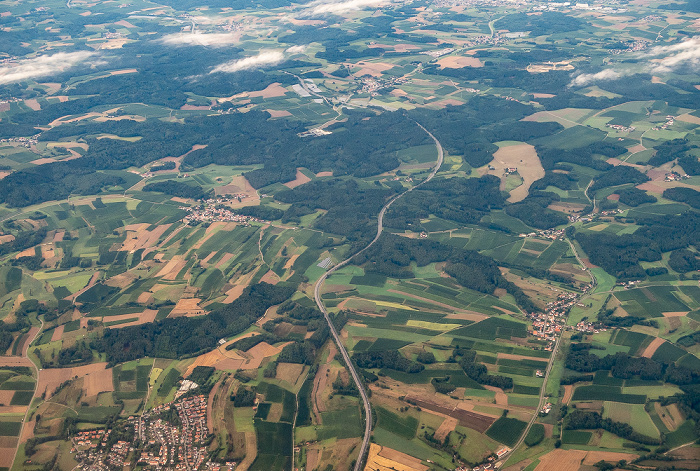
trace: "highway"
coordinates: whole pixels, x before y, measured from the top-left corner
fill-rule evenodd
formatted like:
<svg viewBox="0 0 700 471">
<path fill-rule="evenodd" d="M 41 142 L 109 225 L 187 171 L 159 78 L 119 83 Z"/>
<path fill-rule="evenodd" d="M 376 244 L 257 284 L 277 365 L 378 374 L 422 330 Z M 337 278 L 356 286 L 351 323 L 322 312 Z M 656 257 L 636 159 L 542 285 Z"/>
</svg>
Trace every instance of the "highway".
<svg viewBox="0 0 700 471">
<path fill-rule="evenodd" d="M 372 411 L 367 393 L 333 322 L 322 300 L 320 291 L 323 284 L 330 275 L 347 264 L 356 256 L 370 248 L 380 237 L 383 231 L 383 218 L 388 208 L 398 199 L 431 180 L 437 173 L 442 165 L 444 157 L 443 148 L 438 140 L 420 124 L 416 123 L 419 127 L 431 137 L 435 144 L 437 152 L 437 158 L 436 163 L 428 177 L 418 184 L 410 188 L 389 200 L 382 208 L 378 215 L 377 232 L 372 241 L 362 249 L 336 265 L 324 273 L 317 281 L 314 287 L 315 302 L 325 317 L 334 340 L 341 354 L 361 397 L 365 414 L 365 427 L 363 439 L 359 455 L 354 467 L 354 471 L 361 471 L 365 457 L 368 451 L 372 426 Z"/>
</svg>

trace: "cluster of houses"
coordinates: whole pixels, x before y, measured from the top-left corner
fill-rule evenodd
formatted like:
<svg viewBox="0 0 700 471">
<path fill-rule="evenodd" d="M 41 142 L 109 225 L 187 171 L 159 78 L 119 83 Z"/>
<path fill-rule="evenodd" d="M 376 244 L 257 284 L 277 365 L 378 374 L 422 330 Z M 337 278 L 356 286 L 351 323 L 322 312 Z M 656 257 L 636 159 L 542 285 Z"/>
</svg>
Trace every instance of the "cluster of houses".
<svg viewBox="0 0 700 471">
<path fill-rule="evenodd" d="M 614 49 L 609 52 L 613 55 L 617 55 L 629 52 L 637 52 L 642 51 L 646 49 L 650 46 L 651 42 L 644 40 L 636 40 L 629 45 L 626 49 Z"/>
<path fill-rule="evenodd" d="M 331 134 L 331 132 L 320 128 L 315 128 L 297 134 L 298 137 L 320 137 L 322 136 Z"/>
<path fill-rule="evenodd" d="M 600 217 L 613 216 L 624 212 L 624 210 L 619 208 L 618 209 L 608 210 L 593 214 L 585 215 L 587 216 L 571 215 L 569 217 L 569 221 L 573 223 L 574 222 L 580 221 L 584 223 L 591 222 L 598 219 Z"/>
<path fill-rule="evenodd" d="M 187 471 L 199 469 L 204 465 L 208 454 L 207 449 L 203 444 L 208 434 L 207 419 L 207 395 L 194 395 L 159 406 L 139 417 L 133 417 L 129 419 L 142 442 L 145 447 L 139 456 L 138 463 L 148 469 L 160 470 L 165 469 L 172 469 L 180 471 Z M 180 424 L 172 424 L 165 414 L 175 408 Z"/>
<path fill-rule="evenodd" d="M 204 222 L 235 222 L 248 223 L 252 221 L 260 221 L 258 218 L 237 214 L 223 205 L 221 200 L 208 199 L 202 205 L 194 207 L 180 207 L 180 209 L 187 211 L 187 215 L 183 218 L 183 222 L 190 225 L 195 225 Z"/>
<path fill-rule="evenodd" d="M 498 469 L 501 463 L 498 463 L 498 461 L 507 455 L 512 449 L 506 446 L 501 446 L 495 453 L 495 455 L 489 456 L 486 462 L 477 466 L 473 468 L 465 467 L 458 467 L 453 471 L 488 471 Z"/>
<path fill-rule="evenodd" d="M 397 85 L 402 85 L 410 82 L 410 79 L 405 77 L 390 77 L 386 79 L 382 78 L 368 77 L 363 77 L 361 91 L 363 93 L 368 93 L 372 96 L 377 96 L 380 89 L 391 88 Z"/>
<path fill-rule="evenodd" d="M 18 143 L 22 146 L 29 149 L 32 145 L 36 145 L 38 142 L 38 134 L 31 137 L 16 137 L 6 138 L 0 139 L 0 144 L 7 143 Z M 0 104 L 7 103 L 0 101 Z"/>
<path fill-rule="evenodd" d="M 670 172 L 665 175 L 665 181 L 669 182 L 672 181 L 676 181 L 685 180 L 690 178 L 690 175 L 686 174 L 682 175 L 676 172 Z"/>
<path fill-rule="evenodd" d="M 577 304 L 579 298 L 579 294 L 571 292 L 565 292 L 558 295 L 557 300 L 547 303 L 544 313 L 536 312 L 528 315 L 533 321 L 533 330 L 532 334 L 537 338 L 546 342 L 545 351 L 552 351 L 557 337 L 566 327 L 566 317 L 570 308 Z M 584 293 L 591 289 L 589 284 L 584 290 Z"/>
<path fill-rule="evenodd" d="M 653 127 L 652 130 L 665 130 L 667 129 L 674 124 L 675 120 L 675 117 L 671 115 L 667 115 L 666 118 L 666 122 L 663 124 L 659 126 Z"/>
<path fill-rule="evenodd" d="M 450 54 L 456 50 L 453 48 L 443 48 L 443 49 L 428 51 L 423 51 L 419 53 L 422 54 L 430 56 L 434 58 L 435 59 L 440 57 L 446 55 Z"/>
<path fill-rule="evenodd" d="M 111 469 L 121 469 L 124 465 L 130 451 L 134 451 L 132 445 L 128 442 L 120 440 L 108 447 L 109 438 L 112 432 L 111 428 L 106 430 L 92 430 L 79 432 L 72 439 L 72 444 L 71 453 L 75 453 L 75 459 L 80 463 L 77 468 L 86 471 L 107 471 Z"/>
<path fill-rule="evenodd" d="M 546 402 L 540 411 L 540 414 L 544 416 L 548 415 L 551 411 L 553 406 L 553 404 L 549 402 Z"/>
<path fill-rule="evenodd" d="M 548 239 L 553 240 L 560 240 L 564 238 L 565 234 L 564 229 L 548 229 L 535 232 L 527 233 L 520 233 L 518 237 L 526 238 L 535 237 Z"/>
<path fill-rule="evenodd" d="M 208 436 L 207 415 L 208 397 L 200 394 L 186 396 L 169 403 L 156 407 L 140 416 L 129 417 L 128 424 L 132 426 L 134 431 L 134 441 L 118 441 L 108 448 L 111 430 L 95 430 L 78 432 L 72 439 L 75 457 L 80 463 L 78 469 L 89 471 L 105 471 L 123 468 L 128 462 L 129 453 L 134 452 L 137 465 L 143 469 L 158 471 L 163 470 L 189 471 L 203 469 L 210 471 L 232 471 L 237 463 L 233 462 L 219 463 L 208 461 L 208 450 L 204 444 Z M 177 414 L 177 419 L 173 418 L 173 413 Z"/>
<path fill-rule="evenodd" d="M 635 131 L 636 128 L 632 126 L 626 126 L 607 123 L 606 122 L 606 127 L 613 129 L 620 132 L 631 132 Z"/>
</svg>

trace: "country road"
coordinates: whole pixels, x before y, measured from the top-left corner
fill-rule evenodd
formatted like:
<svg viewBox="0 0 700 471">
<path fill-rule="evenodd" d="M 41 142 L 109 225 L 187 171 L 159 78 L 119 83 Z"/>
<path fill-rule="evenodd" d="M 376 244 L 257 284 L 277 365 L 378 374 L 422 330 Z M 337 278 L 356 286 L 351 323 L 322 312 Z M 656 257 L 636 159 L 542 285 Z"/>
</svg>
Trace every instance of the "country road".
<svg viewBox="0 0 700 471">
<path fill-rule="evenodd" d="M 364 459 L 368 451 L 372 426 L 372 413 L 368 395 L 344 345 L 321 298 L 320 289 L 327 278 L 333 273 L 350 262 L 356 256 L 370 248 L 380 237 L 383 231 L 383 219 L 387 210 L 395 201 L 429 181 L 436 175 L 442 165 L 444 157 L 443 148 L 438 140 L 420 124 L 416 123 L 421 129 L 431 137 L 435 144 L 437 152 L 437 158 L 436 163 L 428 177 L 418 184 L 410 188 L 389 200 L 382 208 L 378 216 L 376 235 L 370 243 L 362 249 L 336 265 L 324 273 L 315 284 L 314 289 L 315 302 L 325 317 L 334 340 L 342 356 L 354 382 L 361 396 L 365 413 L 365 427 L 363 439 L 359 455 L 354 467 L 354 471 L 361 471 Z"/>
</svg>

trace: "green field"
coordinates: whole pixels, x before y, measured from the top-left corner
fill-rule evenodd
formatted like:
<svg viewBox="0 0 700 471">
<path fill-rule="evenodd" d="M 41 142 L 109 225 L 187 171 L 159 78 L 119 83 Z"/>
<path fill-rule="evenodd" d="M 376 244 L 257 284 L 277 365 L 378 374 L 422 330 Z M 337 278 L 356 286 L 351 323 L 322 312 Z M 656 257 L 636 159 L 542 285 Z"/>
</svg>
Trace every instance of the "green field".
<svg viewBox="0 0 700 471">
<path fill-rule="evenodd" d="M 659 431 L 644 408 L 644 404 L 633 404 L 605 401 L 603 418 L 609 418 L 615 421 L 629 424 L 637 432 L 643 435 L 654 438 L 659 437 Z"/>
<path fill-rule="evenodd" d="M 622 402 L 632 404 L 643 404 L 646 400 L 647 396 L 643 394 L 622 394 L 622 388 L 616 386 L 593 385 L 589 386 L 578 386 L 575 390 L 572 399 L 575 401 L 589 401 L 594 400 Z"/>
<path fill-rule="evenodd" d="M 513 446 L 520 437 L 527 426 L 527 423 L 513 418 L 501 417 L 493 423 L 486 433 L 489 437 L 506 445 Z"/>
</svg>

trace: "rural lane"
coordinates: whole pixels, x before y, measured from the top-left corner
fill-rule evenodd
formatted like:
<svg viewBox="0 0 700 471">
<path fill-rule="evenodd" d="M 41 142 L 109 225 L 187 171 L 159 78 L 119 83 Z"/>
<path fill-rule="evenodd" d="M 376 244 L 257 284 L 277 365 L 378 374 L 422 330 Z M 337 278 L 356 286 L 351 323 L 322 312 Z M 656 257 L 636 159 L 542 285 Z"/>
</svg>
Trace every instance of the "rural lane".
<svg viewBox="0 0 700 471">
<path fill-rule="evenodd" d="M 372 425 L 372 412 L 368 396 L 358 373 L 354 366 L 338 332 L 321 298 L 320 291 L 323 284 L 330 275 L 347 264 L 356 256 L 369 249 L 380 237 L 383 231 L 383 219 L 387 210 L 395 201 L 429 181 L 435 176 L 442 165 L 444 157 L 443 149 L 437 138 L 420 124 L 416 123 L 434 141 L 437 152 L 437 158 L 436 163 L 429 175 L 426 179 L 389 200 L 382 208 L 378 215 L 377 232 L 372 241 L 362 249 L 336 265 L 324 273 L 317 281 L 314 287 L 314 296 L 316 304 L 323 314 L 336 344 L 341 354 L 355 384 L 361 396 L 365 413 L 365 427 L 363 439 L 359 455 L 354 467 L 354 471 L 361 471 L 363 462 L 369 448 Z"/>
</svg>

